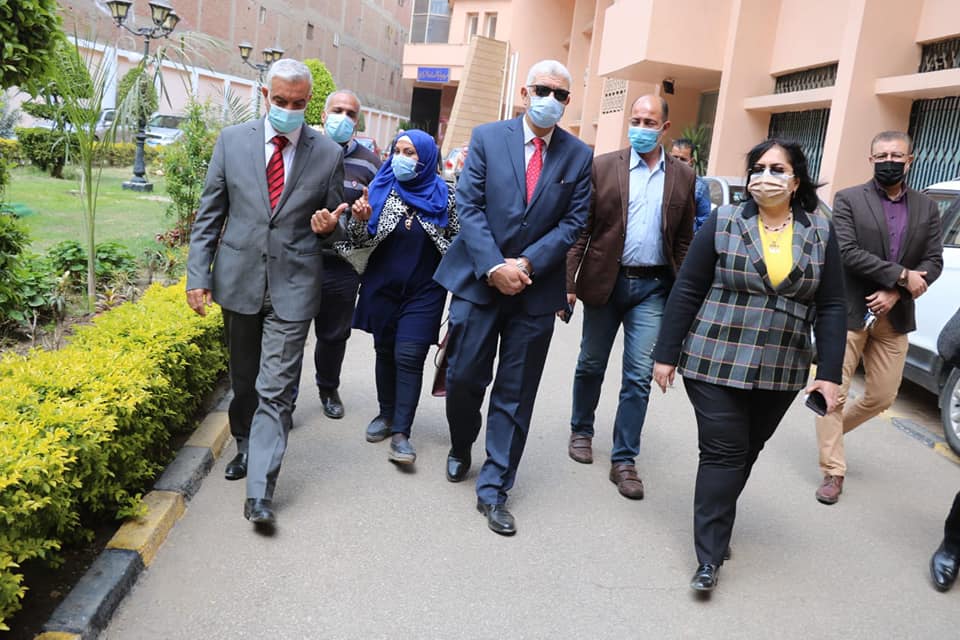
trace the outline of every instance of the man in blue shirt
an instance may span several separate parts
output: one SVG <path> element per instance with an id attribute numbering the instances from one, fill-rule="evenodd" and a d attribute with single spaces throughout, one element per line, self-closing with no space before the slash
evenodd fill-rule
<path id="1" fill-rule="evenodd" d="M 644 490 L 635 465 L 648 402 L 653 363 L 651 356 L 668 293 L 693 235 L 694 205 L 694 175 L 690 167 L 667 154 L 660 141 L 670 126 L 668 105 L 660 96 L 642 96 L 632 106 L 629 133 L 630 147 L 595 157 L 592 172 L 594 195 L 585 229 L 567 255 L 567 289 L 570 308 L 579 297 L 584 303 L 583 337 L 574 379 L 569 456 L 578 463 L 591 463 L 595 413 L 611 348 L 621 325 L 624 330 L 622 378 L 619 403 L 613 427 L 610 480 L 616 484 L 621 495 L 633 499 L 643 498 Z"/>
<path id="2" fill-rule="evenodd" d="M 712 211 L 712 204 L 710 198 L 709 187 L 701 177 L 697 176 L 695 190 L 696 213 L 694 225 L 694 232 L 698 231 Z M 673 143 L 670 154 L 674 158 L 694 168 L 694 156 L 696 152 L 696 146 L 689 138 L 680 138 Z"/>

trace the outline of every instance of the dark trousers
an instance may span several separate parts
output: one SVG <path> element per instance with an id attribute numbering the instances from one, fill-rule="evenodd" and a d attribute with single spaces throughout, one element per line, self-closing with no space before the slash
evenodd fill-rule
<path id="1" fill-rule="evenodd" d="M 409 436 L 421 393 L 424 364 L 430 345 L 416 342 L 384 340 L 375 344 L 376 358 L 375 370 L 377 394 L 380 416 L 392 421 L 392 433 L 400 433 Z"/>
<path id="2" fill-rule="evenodd" d="M 945 522 L 944 533 L 944 543 L 948 551 L 955 554 L 960 555 L 960 492 L 958 492 L 955 498 L 950 512 Z"/>
<path id="3" fill-rule="evenodd" d="M 321 297 L 324 309 L 313 319 L 315 335 L 317 339 L 314 351 L 315 379 L 319 391 L 331 391 L 339 388 L 340 378 L 346 347 L 346 343 L 350 335 L 353 316 L 360 279 L 358 273 L 346 262 L 334 256 L 324 256 L 324 267 Z M 296 376 L 298 383 L 292 390 L 292 401 L 296 402 L 299 391 L 300 369 Z"/>
<path id="4" fill-rule="evenodd" d="M 314 358 L 316 373 L 315 381 L 319 390 L 338 390 L 340 383 L 340 377 L 347 341 L 350 335 L 352 321 L 360 279 L 355 270 L 345 261 L 336 257 L 325 256 L 321 299 L 323 303 L 323 310 L 314 320 L 314 328 L 316 339 Z"/>
<path id="5" fill-rule="evenodd" d="M 513 485 L 526 440 L 536 396 L 554 327 L 554 314 L 530 315 L 525 312 L 520 299 L 503 297 L 489 305 L 477 305 L 455 296 L 450 303 L 446 408 L 453 452 L 462 454 L 469 451 L 479 434 L 482 421 L 480 411 L 486 389 L 493 379 L 494 356 L 500 357 L 488 407 L 486 438 L 486 459 L 480 470 L 477 482 L 477 494 L 480 501 L 490 504 L 503 504 Z"/>
<path id="6" fill-rule="evenodd" d="M 725 551 L 729 545 L 736 513 L 736 502 L 765 443 L 773 434 L 798 392 L 738 389 L 684 378 L 684 385 L 696 413 L 700 454 L 694 501 L 694 538 L 698 562 L 721 565 Z"/>

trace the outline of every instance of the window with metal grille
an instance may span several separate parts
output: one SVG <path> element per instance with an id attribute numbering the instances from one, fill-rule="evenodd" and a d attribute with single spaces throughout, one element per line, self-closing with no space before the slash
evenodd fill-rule
<path id="1" fill-rule="evenodd" d="M 908 184 L 914 188 L 921 189 L 933 183 L 960 178 L 960 95 L 935 99 L 918 100 L 913 103 L 910 118 L 909 133 L 913 139 L 914 149 L 914 160 L 907 175 Z"/>
<path id="2" fill-rule="evenodd" d="M 621 112 L 624 111 L 627 91 L 627 81 L 622 79 L 606 78 L 604 82 L 604 87 L 601 105 L 601 113 L 605 114 Z"/>
<path id="3" fill-rule="evenodd" d="M 832 64 L 783 75 L 776 77 L 775 94 L 787 93 L 834 86 L 836 82 L 838 63 Z"/>
<path id="4" fill-rule="evenodd" d="M 805 111 L 778 113 L 772 114 L 768 133 L 768 137 L 776 137 L 794 141 L 800 145 L 807 160 L 809 173 L 813 180 L 818 180 L 830 110 L 825 108 Z"/>
<path id="5" fill-rule="evenodd" d="M 951 38 L 953 39 L 944 40 L 923 45 L 919 72 L 922 73 L 950 69 L 960 68 L 960 38 Z"/>

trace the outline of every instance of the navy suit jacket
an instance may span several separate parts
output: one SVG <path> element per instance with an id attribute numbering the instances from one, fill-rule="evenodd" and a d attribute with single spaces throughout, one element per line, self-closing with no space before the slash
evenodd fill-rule
<path id="1" fill-rule="evenodd" d="M 512 120 L 487 123 L 474 130 L 456 192 L 457 212 L 461 229 L 435 272 L 435 280 L 457 296 L 476 304 L 491 304 L 503 295 L 487 283 L 486 273 L 506 258 L 527 257 L 533 269 L 533 283 L 517 296 L 522 302 L 526 313 L 533 315 L 552 313 L 563 308 L 566 302 L 565 257 L 586 222 L 590 203 L 592 152 L 583 142 L 560 128 L 555 128 L 546 152 L 544 166 L 530 202 L 526 202 L 526 174 L 522 120 L 522 116 Z"/>

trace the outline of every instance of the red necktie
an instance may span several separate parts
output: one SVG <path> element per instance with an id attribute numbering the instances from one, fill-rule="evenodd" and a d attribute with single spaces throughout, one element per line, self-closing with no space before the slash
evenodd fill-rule
<path id="1" fill-rule="evenodd" d="M 287 137 L 278 135 L 272 139 L 275 149 L 269 161 L 266 170 L 271 211 L 275 209 L 284 188 L 284 167 L 282 151 L 288 142 Z"/>
<path id="2" fill-rule="evenodd" d="M 542 169 L 543 161 L 542 155 L 544 143 L 544 140 L 538 137 L 534 137 L 533 142 L 535 146 L 535 150 L 528 163 L 526 173 L 526 182 L 527 204 L 531 201 L 538 180 Z"/>

